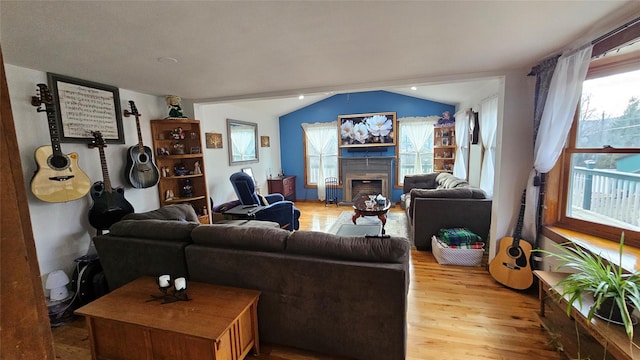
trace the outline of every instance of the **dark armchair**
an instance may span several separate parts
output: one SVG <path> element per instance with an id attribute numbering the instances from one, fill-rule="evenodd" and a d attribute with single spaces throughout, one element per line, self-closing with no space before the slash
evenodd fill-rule
<path id="1" fill-rule="evenodd" d="M 299 229 L 299 221 L 300 213 L 299 209 L 295 208 L 294 203 L 290 201 L 285 201 L 283 194 L 268 194 L 263 196 L 267 203 L 263 205 L 262 196 L 256 193 L 254 180 L 251 176 L 243 172 L 237 172 L 231 175 L 230 180 L 239 200 L 242 205 L 260 205 L 265 207 L 253 214 L 256 220 L 261 220 L 278 222 L 283 229 L 291 230 L 295 230 Z"/>

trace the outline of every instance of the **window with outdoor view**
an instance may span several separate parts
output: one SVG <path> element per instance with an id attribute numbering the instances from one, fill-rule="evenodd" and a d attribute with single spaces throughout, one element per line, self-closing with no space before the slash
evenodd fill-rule
<path id="1" fill-rule="evenodd" d="M 409 175 L 433 172 L 433 141 L 434 125 L 440 117 L 431 115 L 430 117 L 421 117 L 398 119 L 398 126 L 399 134 L 398 144 L 396 148 L 397 166 L 397 185 L 402 186 L 405 175 Z"/>
<path id="2" fill-rule="evenodd" d="M 593 62 L 583 86 L 581 99 L 565 154 L 562 174 L 565 186 L 562 212 L 560 216 L 561 222 L 584 229 L 599 235 L 610 234 L 609 238 L 618 238 L 622 230 L 636 239 L 640 228 L 640 55 L 636 54 L 635 65 L 631 65 L 627 59 L 622 67 L 613 61 L 608 62 L 604 71 Z"/>
<path id="3" fill-rule="evenodd" d="M 337 121 L 325 123 L 302 124 L 304 136 L 305 179 L 305 186 L 317 186 L 320 181 L 330 177 L 339 178 L 338 159 L 338 140 Z"/>

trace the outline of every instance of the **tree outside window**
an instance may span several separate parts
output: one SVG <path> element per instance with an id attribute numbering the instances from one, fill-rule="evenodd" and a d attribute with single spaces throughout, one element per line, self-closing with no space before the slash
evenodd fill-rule
<path id="1" fill-rule="evenodd" d="M 582 227 L 604 236 L 610 234 L 609 238 L 619 238 L 620 231 L 625 231 L 628 238 L 636 238 L 632 234 L 640 232 L 640 85 L 640 66 L 632 70 L 626 67 L 616 72 L 609 71 L 605 75 L 592 72 L 584 82 L 581 101 L 565 154 L 563 177 L 567 190 L 564 194 L 563 207 L 559 221 L 573 227 Z"/>

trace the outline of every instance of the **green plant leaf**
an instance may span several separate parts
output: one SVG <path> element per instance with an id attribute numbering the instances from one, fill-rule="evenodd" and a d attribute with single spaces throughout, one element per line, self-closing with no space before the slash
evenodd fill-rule
<path id="1" fill-rule="evenodd" d="M 600 257 L 572 243 L 554 244 L 554 251 L 539 249 L 532 250 L 558 260 L 558 265 L 555 270 L 566 268 L 576 271 L 561 280 L 557 284 L 561 289 L 561 295 L 568 300 L 567 315 L 571 314 L 572 307 L 577 302 L 582 309 L 583 296 L 588 293 L 592 293 L 594 302 L 587 315 L 587 319 L 591 321 L 596 312 L 607 298 L 613 298 L 621 310 L 622 320 L 626 332 L 631 340 L 633 336 L 633 323 L 630 312 L 626 305 L 628 302 L 640 311 L 640 273 L 626 273 L 621 265 L 624 247 L 624 233 L 622 232 L 619 244 L 618 265 L 605 261 Z"/>

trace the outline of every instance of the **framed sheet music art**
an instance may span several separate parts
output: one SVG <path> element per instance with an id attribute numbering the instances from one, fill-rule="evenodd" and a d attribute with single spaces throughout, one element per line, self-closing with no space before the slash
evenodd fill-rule
<path id="1" fill-rule="evenodd" d="M 48 81 L 55 100 L 57 119 L 61 142 L 87 142 L 94 138 L 90 131 L 100 131 L 106 143 L 113 143 L 124 144 L 125 142 L 122 124 L 122 115 L 118 88 L 111 86 L 51 73 L 47 73 Z"/>

